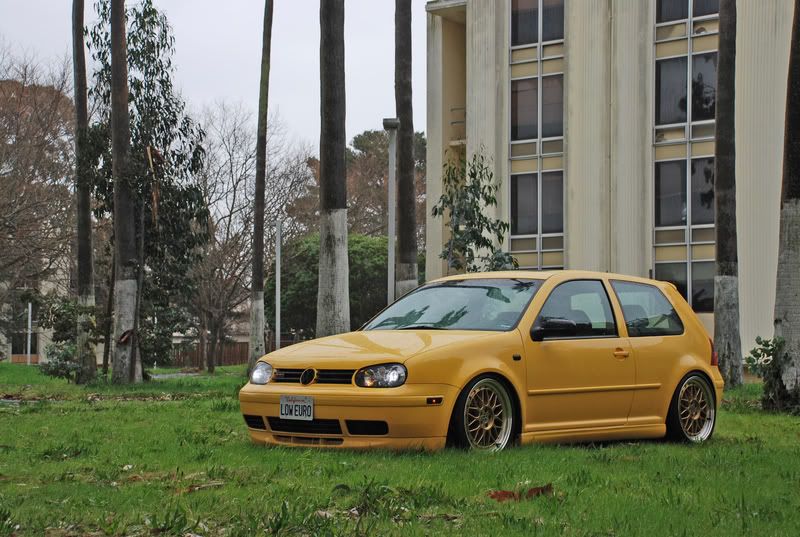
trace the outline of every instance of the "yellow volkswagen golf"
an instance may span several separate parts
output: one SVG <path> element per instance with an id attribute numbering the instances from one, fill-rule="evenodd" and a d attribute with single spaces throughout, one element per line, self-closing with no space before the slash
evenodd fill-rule
<path id="1" fill-rule="evenodd" d="M 249 383 L 239 392 L 241 410 L 254 443 L 353 448 L 371 447 L 440 449 L 447 444 L 481 450 L 500 450 L 516 442 L 557 442 L 664 437 L 700 443 L 712 436 L 723 385 L 712 343 L 699 320 L 675 288 L 668 283 L 613 274 L 577 271 L 537 272 L 515 271 L 458 275 L 429 282 L 395 302 L 357 331 L 298 344 L 264 356 L 253 370 Z"/>

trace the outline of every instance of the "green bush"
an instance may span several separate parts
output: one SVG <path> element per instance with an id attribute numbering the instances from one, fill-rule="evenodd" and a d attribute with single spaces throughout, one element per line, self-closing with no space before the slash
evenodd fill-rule
<path id="1" fill-rule="evenodd" d="M 40 364 L 39 368 L 42 373 L 49 376 L 59 378 L 63 378 L 73 383 L 82 370 L 82 366 L 76 361 L 76 348 L 74 343 L 60 342 L 56 342 L 47 346 L 45 352 L 46 362 Z"/>

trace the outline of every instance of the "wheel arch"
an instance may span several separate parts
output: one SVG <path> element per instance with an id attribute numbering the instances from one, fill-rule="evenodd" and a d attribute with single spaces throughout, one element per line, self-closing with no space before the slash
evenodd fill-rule
<path id="1" fill-rule="evenodd" d="M 517 418 L 513 425 L 512 442 L 517 442 L 521 436 L 523 415 L 522 412 L 521 399 L 517 389 L 511 380 L 501 372 L 497 371 L 482 371 L 473 375 L 461 386 L 457 397 L 459 397 L 468 386 L 477 379 L 485 377 L 493 378 L 501 382 L 508 391 L 515 409 Z M 449 441 L 452 436 L 452 431 L 457 404 L 454 400 L 450 410 L 450 417 L 448 424 L 447 437 Z"/>

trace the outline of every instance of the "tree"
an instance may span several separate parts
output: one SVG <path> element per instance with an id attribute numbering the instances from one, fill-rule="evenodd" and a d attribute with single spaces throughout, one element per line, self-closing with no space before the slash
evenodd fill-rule
<path id="1" fill-rule="evenodd" d="M 87 325 L 94 325 L 94 317 L 92 313 L 95 303 L 93 273 L 91 205 L 91 181 L 87 167 L 88 117 L 88 104 L 84 33 L 84 0 L 73 0 L 72 25 L 74 89 L 75 120 L 75 176 L 77 205 L 77 280 L 79 305 L 88 309 L 87 313 L 77 316 L 77 339 L 76 343 L 77 361 L 81 364 L 80 375 L 75 379 L 79 383 L 86 383 L 96 376 L 96 358 L 93 346 L 89 338 Z"/>
<path id="2" fill-rule="evenodd" d="M 306 339 L 314 336 L 317 307 L 316 295 L 318 279 L 315 269 L 318 265 L 320 245 L 318 234 L 314 233 L 288 241 L 284 250 L 281 280 L 282 323 L 288 331 L 295 332 L 299 339 Z M 349 273 L 349 288 L 361 290 L 349 296 L 351 326 L 360 327 L 386 306 L 387 240 L 385 236 L 367 236 L 353 233 L 348 235 Z M 270 271 L 266 283 L 266 297 L 275 297 L 275 271 Z M 274 315 L 274 300 L 267 300 L 265 309 L 268 316 Z"/>
<path id="3" fill-rule="evenodd" d="M 432 209 L 433 216 L 447 218 L 446 225 L 449 230 L 449 238 L 444 246 L 439 258 L 445 259 L 449 270 L 473 272 L 484 270 L 497 270 L 517 268 L 519 264 L 511 254 L 502 251 L 498 245 L 502 245 L 504 238 L 510 227 L 508 223 L 501 220 L 488 217 L 486 209 L 497 204 L 496 194 L 500 186 L 494 181 L 493 174 L 484 156 L 478 153 L 467 163 L 463 157 L 449 159 L 445 165 L 442 181 L 443 185 L 443 193 Z"/>
<path id="4" fill-rule="evenodd" d="M 127 61 L 126 18 L 124 0 L 111 0 L 110 12 L 111 40 L 111 126 L 113 182 L 114 186 L 114 229 L 115 257 L 114 338 L 115 348 L 113 356 L 112 378 L 115 383 L 130 383 L 141 379 L 141 369 L 137 368 L 133 357 L 134 347 L 137 343 L 134 332 L 136 309 L 136 298 L 138 294 L 137 271 L 138 265 L 135 236 L 134 194 L 129 175 L 130 128 L 128 106 L 128 74 Z"/>
<path id="5" fill-rule="evenodd" d="M 256 166 L 252 271 L 252 284 L 250 326 L 250 350 L 249 369 L 253 368 L 257 360 L 265 353 L 264 336 L 264 294 L 263 290 L 264 268 L 264 208 L 267 142 L 268 101 L 273 7 L 273 0 L 265 0 L 263 28 L 258 120 L 256 146 Z"/>
<path id="6" fill-rule="evenodd" d="M 785 123 L 784 154 L 780 216 L 779 254 L 778 259 L 774 322 L 775 336 L 783 341 L 780 358 L 775 360 L 776 374 L 765 379 L 765 404 L 776 409 L 800 409 L 800 0 L 795 0 L 789 59 Z"/>
<path id="7" fill-rule="evenodd" d="M 735 146 L 735 68 L 736 46 L 736 0 L 720 0 L 719 58 L 717 76 L 716 116 L 715 185 L 716 258 L 715 291 L 714 341 L 719 357 L 719 366 L 727 387 L 735 387 L 742 383 L 743 363 L 740 335 L 736 209 Z"/>
<path id="8" fill-rule="evenodd" d="M 0 49 L 0 315 L 0 332 L 8 335 L 20 330 L 27 321 L 27 312 L 19 311 L 20 288 L 37 288 L 39 281 L 52 280 L 54 275 L 70 273 L 71 246 L 74 238 L 73 218 L 74 198 L 71 193 L 73 157 L 74 111 L 68 95 L 70 74 L 64 66 L 54 69 L 37 64 L 29 59 L 14 57 Z M 68 293 L 68 284 L 59 290 Z"/>
<path id="9" fill-rule="evenodd" d="M 417 264 L 416 209 L 414 146 L 413 114 L 412 107 L 412 63 L 411 0 L 395 0 L 395 86 L 396 114 L 400 121 L 398 132 L 397 151 L 398 226 L 396 288 L 397 295 L 401 296 L 414 289 L 418 284 Z"/>
<path id="10" fill-rule="evenodd" d="M 119 211 L 114 190 L 122 186 L 129 188 L 132 195 L 130 217 L 126 223 L 133 229 L 132 258 L 127 275 L 135 280 L 133 325 L 125 341 L 134 338 L 136 351 L 128 359 L 128 366 L 140 371 L 141 361 L 165 363 L 169 360 L 173 333 L 189 330 L 191 317 L 186 305 L 195 288 L 191 269 L 199 258 L 200 248 L 207 239 L 207 208 L 195 178 L 203 166 L 203 131 L 185 112 L 185 105 L 172 84 L 173 70 L 174 38 L 166 16 L 154 8 L 152 0 L 142 0 L 127 11 L 128 34 L 132 36 L 127 49 L 127 75 L 130 97 L 127 101 L 129 132 L 125 185 L 119 185 L 113 174 L 117 165 L 109 133 L 113 130 L 112 66 L 109 61 L 113 41 L 109 30 L 111 11 L 108 0 L 101 0 L 96 3 L 98 20 L 89 33 L 91 51 L 97 67 L 91 92 L 98 121 L 91 126 L 90 132 L 94 178 L 95 215 L 100 218 Z M 115 281 L 119 283 L 122 264 L 119 254 L 119 235 L 115 222 Z M 116 300 L 124 291 L 115 285 L 115 319 L 121 306 Z"/>
<path id="11" fill-rule="evenodd" d="M 320 170 L 320 248 L 318 282 L 317 336 L 325 336 L 349 331 L 350 326 L 347 241 L 347 199 L 345 157 L 346 139 L 345 135 L 344 16 L 344 0 L 327 0 L 320 3 L 320 69 L 321 99 Z"/>

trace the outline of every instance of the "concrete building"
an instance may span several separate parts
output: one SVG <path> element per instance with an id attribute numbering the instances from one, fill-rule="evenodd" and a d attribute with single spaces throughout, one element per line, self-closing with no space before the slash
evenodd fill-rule
<path id="1" fill-rule="evenodd" d="M 442 167 L 451 151 L 481 152 L 492 160 L 495 179 L 502 183 L 496 215 L 512 225 L 503 247 L 516 255 L 521 267 L 590 269 L 653 277 L 674 282 L 711 330 L 713 326 L 714 227 L 713 192 L 714 121 L 718 32 L 718 0 L 432 0 L 427 3 L 427 191 L 429 207 L 440 198 Z M 745 350 L 753 346 L 756 335 L 771 336 L 775 286 L 786 86 L 793 2 L 782 0 L 738 0 L 736 102 L 737 198 L 742 344 Z M 448 269 L 438 256 L 445 238 L 444 222 L 427 213 L 427 277 L 436 278 Z"/>

